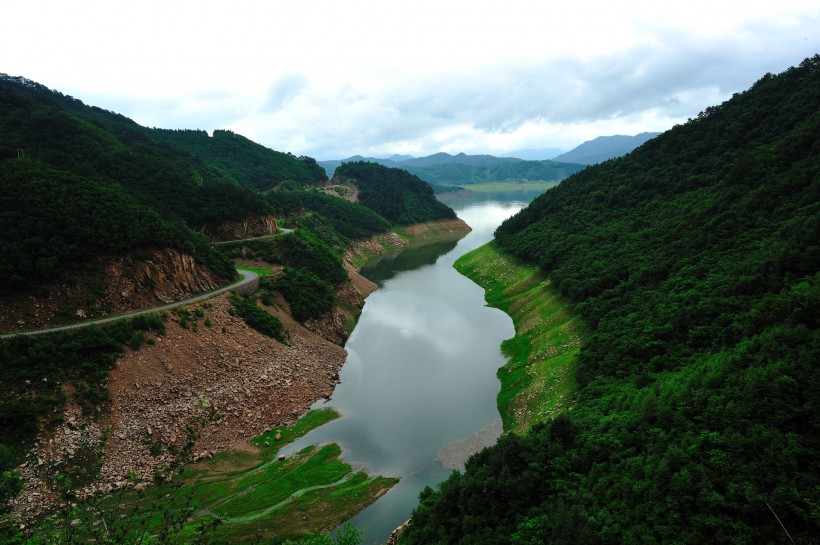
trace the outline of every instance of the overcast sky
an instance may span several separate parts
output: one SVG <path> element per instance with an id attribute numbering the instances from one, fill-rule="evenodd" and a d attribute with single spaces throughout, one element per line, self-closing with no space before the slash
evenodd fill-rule
<path id="1" fill-rule="evenodd" d="M 777 73 L 820 51 L 820 2 L 796 0 L 596 2 L 573 0 L 561 3 L 535 0 L 457 1 L 284 0 L 248 1 L 107 0 L 103 1 L 27 0 L 3 2 L 0 38 L 0 72 L 29 78 L 91 104 L 124 114 L 143 125 L 167 128 L 230 129 L 272 148 L 323 159 L 344 158 L 354 154 L 384 156 L 399 152 L 419 156 L 441 151 L 497 154 L 524 148 L 571 148 L 595 136 L 665 130 L 745 89 L 767 72 Z"/>

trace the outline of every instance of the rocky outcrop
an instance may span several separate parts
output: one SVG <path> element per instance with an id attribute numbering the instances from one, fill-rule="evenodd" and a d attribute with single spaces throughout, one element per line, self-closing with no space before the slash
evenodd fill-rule
<path id="1" fill-rule="evenodd" d="M 98 259 L 84 268 L 80 273 L 68 273 L 62 280 L 39 287 L 37 293 L 2 302 L 0 306 L 0 331 L 10 331 L 37 328 L 66 322 L 66 315 L 81 319 L 110 315 L 143 308 L 148 308 L 212 290 L 227 283 L 228 279 L 218 277 L 188 254 L 169 248 L 163 249 L 146 249 L 119 256 Z"/>
<path id="2" fill-rule="evenodd" d="M 390 535 L 386 545 L 398 545 L 400 538 L 402 534 L 410 524 L 412 520 L 408 520 L 393 531 Z"/>
<path id="3" fill-rule="evenodd" d="M 271 215 L 254 215 L 248 217 L 241 221 L 229 221 L 216 225 L 206 225 L 200 230 L 213 241 L 225 241 L 242 239 L 263 236 L 276 233 L 278 229 L 277 223 L 275 217 Z"/>

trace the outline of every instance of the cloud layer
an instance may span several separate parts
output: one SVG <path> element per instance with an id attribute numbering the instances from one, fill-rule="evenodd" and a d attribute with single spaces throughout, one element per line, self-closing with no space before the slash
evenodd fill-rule
<path id="1" fill-rule="evenodd" d="M 501 153 L 520 148 L 558 147 L 568 149 L 597 135 L 665 130 L 746 88 L 767 72 L 778 72 L 820 51 L 820 7 L 813 2 L 787 1 L 773 5 L 697 2 L 671 8 L 648 2 L 623 6 L 581 1 L 559 8 L 515 0 L 504 2 L 329 2 L 250 2 L 225 3 L 153 0 L 124 7 L 116 3 L 91 1 L 75 7 L 62 2 L 34 1 L 14 4 L 10 14 L 17 23 L 0 35 L 4 72 L 28 77 L 93 104 L 118 111 L 145 125 L 172 128 L 232 129 L 273 148 L 325 159 L 354 155 L 427 154 L 436 152 Z M 45 18 L 25 17 L 33 11 L 48 14 Z"/>

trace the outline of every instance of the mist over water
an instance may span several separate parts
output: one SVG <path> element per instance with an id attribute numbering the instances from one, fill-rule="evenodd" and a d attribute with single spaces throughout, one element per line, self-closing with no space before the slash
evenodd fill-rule
<path id="1" fill-rule="evenodd" d="M 445 446 L 464 439 L 480 430 L 498 430 L 498 426 L 489 425 L 499 418 L 495 401 L 500 387 L 495 371 L 506 362 L 499 349 L 502 341 L 515 335 L 512 322 L 505 313 L 485 306 L 483 290 L 452 267 L 457 258 L 489 241 L 497 225 L 526 205 L 518 193 L 519 200 L 479 197 L 447 202 L 474 230 L 456 244 L 446 243 L 405 251 L 391 259 L 384 259 L 362 273 L 381 287 L 367 298 L 360 320 L 347 342 L 348 359 L 340 373 L 340 382 L 329 401 L 316 402 L 315 407 L 332 406 L 344 416 L 314 431 L 281 451 L 289 456 L 308 445 L 335 442 L 342 446 L 344 460 L 372 474 L 402 477 L 398 485 L 349 522 L 365 531 L 365 543 L 384 543 L 392 530 L 409 518 L 421 490 L 446 479 L 450 472 L 435 456 Z"/>

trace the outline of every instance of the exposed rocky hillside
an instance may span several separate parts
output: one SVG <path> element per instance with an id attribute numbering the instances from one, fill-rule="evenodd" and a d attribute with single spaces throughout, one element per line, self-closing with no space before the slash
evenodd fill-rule
<path id="1" fill-rule="evenodd" d="M 229 311 L 229 295 L 222 295 L 213 299 L 196 327 L 182 328 L 174 316 L 166 323 L 166 333 L 136 351 L 127 350 L 110 375 L 108 388 L 111 396 L 109 415 L 85 414 L 70 403 L 66 406 L 63 424 L 47 437 L 42 437 L 24 469 L 25 489 L 14 504 L 15 511 L 26 519 L 59 502 L 59 486 L 53 478 L 62 466 L 81 463 L 100 464 L 99 479 L 82 489 L 81 496 L 97 490 L 109 491 L 126 485 L 129 478 L 144 487 L 182 456 L 186 459 L 185 445 L 192 438 L 187 427 L 192 424 L 201 432 L 192 445 L 190 459 L 194 460 L 242 443 L 272 427 L 293 421 L 306 411 L 314 401 L 331 394 L 346 356 L 344 349 L 307 330 L 282 311 L 272 308 L 267 309 L 284 323 L 289 333 L 289 345 L 283 345 L 253 330 Z"/>
<path id="2" fill-rule="evenodd" d="M 0 330 L 5 332 L 39 328 L 65 322 L 147 308 L 178 300 L 223 286 L 228 280 L 219 277 L 188 254 L 168 248 L 137 251 L 121 256 L 97 259 L 78 272 L 70 274 L 39 288 L 36 292 L 25 296 L 9 297 L 0 307 Z"/>
<path id="3" fill-rule="evenodd" d="M 278 232 L 278 228 L 276 220 L 273 215 L 251 215 L 240 221 L 226 221 L 214 226 L 208 225 L 203 226 L 201 230 L 211 241 L 226 241 L 268 235 Z"/>

